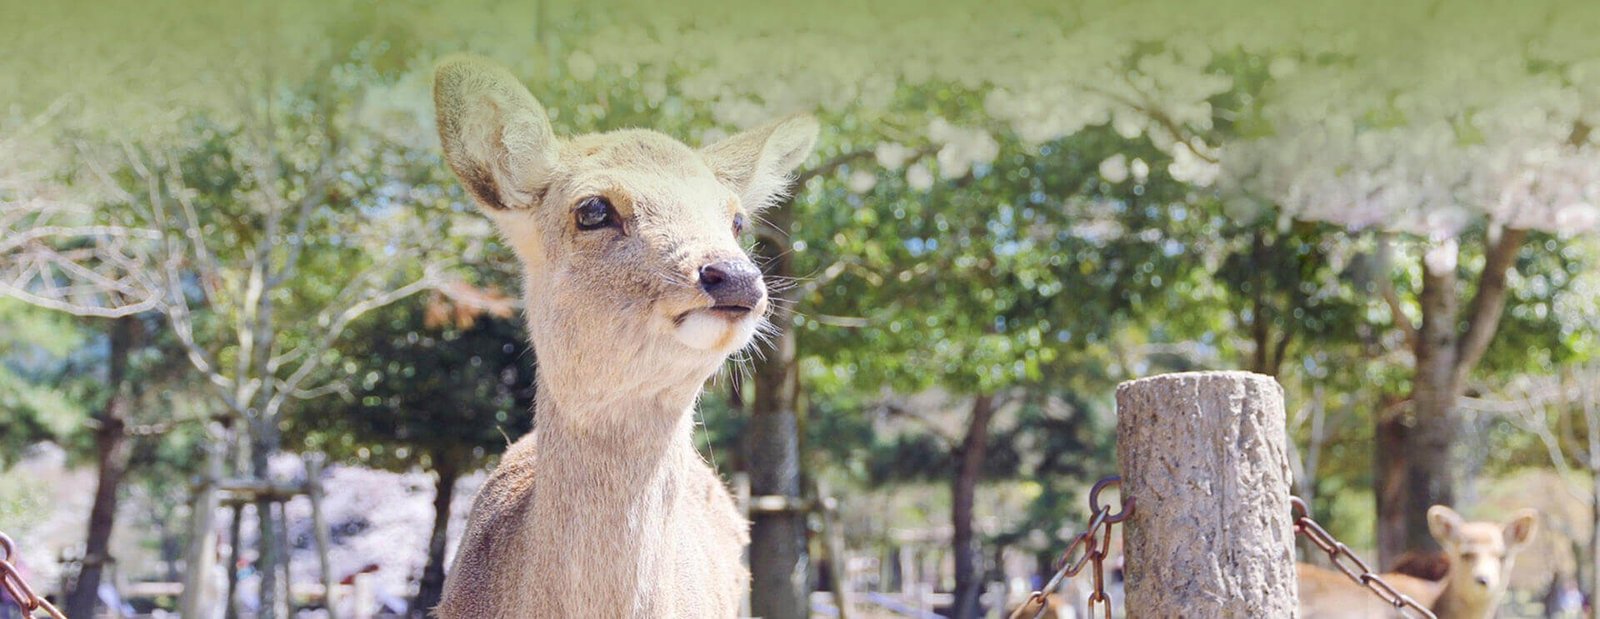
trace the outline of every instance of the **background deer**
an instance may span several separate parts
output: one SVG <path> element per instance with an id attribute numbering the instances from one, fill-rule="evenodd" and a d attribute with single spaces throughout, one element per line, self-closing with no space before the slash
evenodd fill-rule
<path id="1" fill-rule="evenodd" d="M 809 116 L 784 119 L 697 150 L 659 133 L 638 129 L 557 139 L 540 104 L 509 72 L 481 58 L 456 58 L 440 64 L 434 77 L 438 127 L 447 162 L 523 263 L 528 329 L 539 364 L 535 430 L 510 447 L 476 500 L 437 614 L 444 619 L 500 617 L 733 617 L 749 578 L 739 559 L 748 540 L 747 525 L 721 480 L 692 446 L 693 406 L 704 384 L 729 355 L 750 343 L 769 304 L 760 272 L 742 249 L 737 236 L 756 211 L 776 200 L 788 185 L 788 174 L 811 152 L 819 127 Z"/>
<path id="2" fill-rule="evenodd" d="M 1533 538 L 1537 529 L 1537 512 L 1522 509 L 1504 525 L 1490 522 L 1466 522 L 1450 507 L 1436 505 L 1427 512 L 1430 531 L 1441 546 L 1449 565 L 1445 578 L 1436 582 L 1396 573 L 1383 573 L 1382 578 L 1396 589 L 1428 607 L 1441 619 L 1478 619 L 1492 617 L 1505 593 L 1515 554 Z M 1307 619 L 1400 616 L 1376 597 L 1338 572 L 1305 564 L 1298 564 L 1301 617 Z"/>

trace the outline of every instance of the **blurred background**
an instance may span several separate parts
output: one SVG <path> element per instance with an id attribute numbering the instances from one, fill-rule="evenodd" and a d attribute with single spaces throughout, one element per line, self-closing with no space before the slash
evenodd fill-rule
<path id="1" fill-rule="evenodd" d="M 1296 490 L 1332 532 L 1384 569 L 1407 553 L 1436 551 L 1422 515 L 1435 502 L 1496 521 L 1525 506 L 1541 511 L 1542 534 L 1518 560 L 1503 616 L 1583 616 L 1600 577 L 1600 237 L 1600 6 L 1576 2 L 1181 3 L 1168 1 L 812 2 L 802 8 L 544 1 L 45 2 L 0 4 L 0 528 L 18 542 L 22 574 L 74 616 L 305 617 L 418 616 L 435 601 L 474 493 L 509 441 L 529 430 L 537 362 L 522 333 L 515 260 L 440 161 L 429 90 L 433 63 L 466 50 L 506 63 L 545 105 L 559 133 L 647 126 L 699 145 L 786 113 L 812 112 L 823 125 L 818 151 L 800 169 L 794 194 L 746 235 L 777 296 L 774 343 L 732 361 L 701 397 L 700 449 L 738 492 L 811 498 L 811 510 L 760 515 L 754 537 L 804 530 L 804 544 L 749 558 L 756 575 L 807 573 L 805 591 L 753 591 L 752 613 L 768 616 L 997 616 L 1033 589 L 1086 517 L 1087 486 L 1115 470 L 1113 389 L 1122 381 L 1174 370 L 1242 369 L 1274 376 L 1286 389 Z M 1073 584 L 1062 595 L 1080 608 L 1086 591 Z"/>

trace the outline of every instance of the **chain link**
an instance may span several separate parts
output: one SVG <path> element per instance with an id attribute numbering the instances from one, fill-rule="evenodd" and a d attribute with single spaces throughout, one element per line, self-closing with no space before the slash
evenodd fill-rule
<path id="1" fill-rule="evenodd" d="M 12 562 L 16 555 L 16 547 L 11 538 L 0 532 L 0 587 L 21 609 L 26 617 L 32 617 L 35 610 L 42 610 L 53 619 L 66 619 L 65 615 L 47 600 L 37 595 L 23 578 Z"/>
<path id="2" fill-rule="evenodd" d="M 1093 589 L 1088 599 L 1090 614 L 1098 606 L 1102 609 L 1105 619 L 1111 619 L 1111 601 L 1105 590 L 1104 561 L 1109 554 L 1113 526 L 1125 520 L 1133 512 L 1134 500 L 1124 496 L 1122 510 L 1113 514 L 1109 506 L 1101 505 L 1099 498 L 1100 491 L 1110 487 L 1120 487 L 1120 476 L 1111 476 L 1099 480 L 1091 489 L 1088 500 L 1092 515 L 1085 530 L 1073 538 L 1072 542 L 1054 563 L 1055 573 L 1044 586 L 1030 594 L 1029 598 L 1010 615 L 1010 619 L 1037 619 L 1045 612 L 1047 593 L 1057 588 L 1063 579 L 1075 576 L 1089 564 L 1093 565 L 1092 579 Z M 1073 559 L 1081 547 L 1083 554 Z"/>
<path id="3" fill-rule="evenodd" d="M 1134 507 L 1134 497 L 1123 497 L 1123 510 L 1115 514 L 1098 500 L 1100 492 L 1109 487 L 1120 487 L 1120 476 L 1102 478 L 1093 486 L 1089 495 L 1091 517 L 1085 530 L 1077 535 L 1054 563 L 1055 574 L 1039 590 L 1033 591 L 1025 602 L 1013 611 L 1009 619 L 1038 619 L 1045 611 L 1048 592 L 1054 591 L 1065 578 L 1074 577 L 1092 563 L 1092 591 L 1087 600 L 1091 615 L 1098 604 L 1106 619 L 1111 619 L 1111 601 L 1105 590 L 1104 561 L 1109 554 L 1113 527 L 1128 518 Z M 1296 535 L 1304 536 L 1328 556 L 1335 568 L 1407 617 L 1437 619 L 1435 614 L 1412 598 L 1398 591 L 1373 572 L 1368 565 L 1312 518 L 1306 503 L 1298 497 L 1290 497 Z"/>
<path id="4" fill-rule="evenodd" d="M 1298 497 L 1291 497 L 1291 507 L 1295 516 L 1294 527 L 1297 535 L 1303 535 L 1327 555 L 1334 566 L 1354 582 L 1366 588 L 1379 598 L 1408 617 L 1415 616 L 1427 619 L 1436 619 L 1435 614 L 1412 598 L 1398 591 L 1371 571 L 1370 567 L 1350 550 L 1346 545 L 1336 539 L 1311 517 L 1307 504 Z"/>

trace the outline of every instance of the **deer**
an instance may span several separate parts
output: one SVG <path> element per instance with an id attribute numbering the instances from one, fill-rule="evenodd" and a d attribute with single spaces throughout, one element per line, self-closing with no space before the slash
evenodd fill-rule
<path id="1" fill-rule="evenodd" d="M 1430 609 L 1440 619 L 1482 619 L 1493 617 L 1505 593 L 1516 554 L 1528 544 L 1537 532 L 1538 513 L 1530 509 L 1521 510 L 1505 523 L 1466 521 L 1448 506 L 1436 505 L 1428 510 L 1427 518 L 1431 535 L 1438 541 L 1449 565 L 1443 580 L 1437 582 L 1397 573 L 1386 573 L 1379 576 L 1395 589 Z M 1302 563 L 1298 564 L 1300 616 L 1305 619 L 1404 616 L 1361 586 L 1335 571 Z"/>
<path id="2" fill-rule="evenodd" d="M 508 70 L 482 57 L 458 56 L 440 61 L 433 76 L 436 121 L 445 161 L 520 262 L 526 327 L 538 362 L 535 427 L 508 447 L 475 500 L 436 614 L 440 619 L 550 617 L 734 617 L 751 576 L 740 560 L 749 540 L 747 523 L 723 481 L 694 447 L 695 404 L 705 384 L 731 355 L 750 345 L 770 306 L 762 273 L 741 245 L 740 234 L 759 212 L 786 197 L 793 172 L 812 152 L 820 125 L 810 115 L 789 116 L 696 149 L 660 132 L 637 128 L 557 138 L 546 110 Z"/>

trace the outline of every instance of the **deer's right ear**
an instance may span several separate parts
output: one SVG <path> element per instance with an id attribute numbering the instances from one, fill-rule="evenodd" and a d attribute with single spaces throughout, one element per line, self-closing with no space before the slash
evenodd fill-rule
<path id="1" fill-rule="evenodd" d="M 1504 526 L 1503 533 L 1507 546 L 1514 549 L 1525 545 L 1533 539 L 1538 530 L 1538 512 L 1531 509 L 1524 509 L 1518 511 Z"/>
<path id="2" fill-rule="evenodd" d="M 1430 532 L 1435 539 L 1441 542 L 1446 542 L 1456 539 L 1464 522 L 1461 516 L 1451 508 L 1443 505 L 1435 505 L 1427 511 L 1427 516 Z"/>
<path id="3" fill-rule="evenodd" d="M 558 145 L 545 111 L 526 88 L 506 69 L 486 59 L 469 56 L 456 56 L 441 62 L 435 71 L 434 94 L 438 128 L 446 161 L 468 190 L 483 207 L 493 210 L 528 208 L 534 207 L 557 161 Z"/>
<path id="4" fill-rule="evenodd" d="M 772 205 L 786 195 L 792 180 L 790 174 L 810 155 L 818 137 L 819 125 L 813 117 L 804 114 L 790 117 L 742 132 L 701 149 L 702 156 L 719 179 L 738 194 L 746 209 L 756 212 Z"/>

